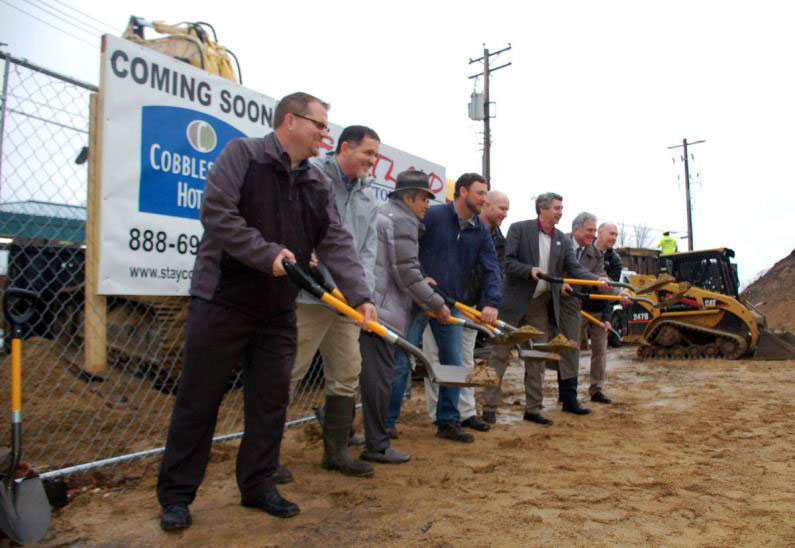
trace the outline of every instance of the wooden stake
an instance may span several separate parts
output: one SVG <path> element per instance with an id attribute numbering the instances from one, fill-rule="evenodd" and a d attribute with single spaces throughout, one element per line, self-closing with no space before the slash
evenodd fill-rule
<path id="1" fill-rule="evenodd" d="M 85 276 L 84 291 L 85 295 L 84 314 L 85 371 L 93 376 L 107 371 L 107 305 L 105 296 L 97 294 L 98 282 L 101 187 L 100 180 L 100 161 L 101 153 L 100 122 L 102 114 L 102 95 L 92 94 L 90 100 L 90 131 L 88 177 L 87 210 L 85 233 L 86 238 L 85 261 Z"/>

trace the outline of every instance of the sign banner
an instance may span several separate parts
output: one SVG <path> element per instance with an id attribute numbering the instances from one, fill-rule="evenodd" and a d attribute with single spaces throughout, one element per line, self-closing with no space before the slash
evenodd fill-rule
<path id="1" fill-rule="evenodd" d="M 227 142 L 235 138 L 264 136 L 272 131 L 273 111 L 278 101 L 175 59 L 117 37 L 105 35 L 103 39 L 100 96 L 102 106 L 101 135 L 99 282 L 98 293 L 108 295 L 188 295 L 195 256 L 203 232 L 199 218 L 205 183 L 209 170 Z M 372 170 L 375 193 L 382 201 L 394 187 L 397 173 L 410 168 L 420 169 L 430 174 L 432 190 L 443 203 L 445 174 L 442 166 L 382 143 L 379 157 Z M 332 151 L 343 128 L 329 123 L 331 136 L 323 145 L 323 152 Z"/>

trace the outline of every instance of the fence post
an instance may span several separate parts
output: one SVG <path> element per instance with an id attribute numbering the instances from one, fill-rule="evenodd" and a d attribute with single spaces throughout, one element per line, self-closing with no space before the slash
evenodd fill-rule
<path id="1" fill-rule="evenodd" d="M 107 305 L 105 296 L 97 294 L 99 255 L 100 202 L 101 198 L 100 173 L 101 140 L 99 134 L 99 121 L 102 115 L 101 95 L 94 93 L 90 97 L 90 130 L 86 222 L 85 228 L 86 246 L 85 252 L 84 317 L 85 371 L 90 374 L 101 374 L 107 370 Z"/>
<path id="2" fill-rule="evenodd" d="M 2 111 L 0 111 L 0 199 L 2 195 L 1 191 L 2 189 L 2 174 L 3 150 L 4 130 L 7 106 L 7 95 L 10 64 L 10 60 L 6 55 L 3 74 L 2 98 Z"/>

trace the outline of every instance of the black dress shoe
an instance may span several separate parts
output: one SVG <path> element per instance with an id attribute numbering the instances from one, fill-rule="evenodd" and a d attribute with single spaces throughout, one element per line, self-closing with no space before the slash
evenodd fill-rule
<path id="1" fill-rule="evenodd" d="M 482 415 L 483 421 L 484 421 L 489 424 L 495 424 L 496 422 L 496 411 L 492 410 L 484 410 Z"/>
<path id="2" fill-rule="evenodd" d="M 543 416 L 542 414 L 538 413 L 525 412 L 523 418 L 524 420 L 532 422 L 543 425 L 552 425 L 553 421 Z"/>
<path id="3" fill-rule="evenodd" d="M 160 523 L 162 530 L 170 532 L 183 530 L 190 527 L 192 523 L 190 512 L 187 504 L 181 503 L 176 504 L 167 505 L 162 508 L 160 516 Z"/>
<path id="4" fill-rule="evenodd" d="M 605 396 L 602 391 L 596 391 L 591 397 L 591 401 L 594 402 L 605 404 L 611 404 L 612 400 Z"/>
<path id="5" fill-rule="evenodd" d="M 458 423 L 448 423 L 444 424 L 439 424 L 436 436 L 439 437 L 462 443 L 470 443 L 474 441 L 474 435 L 464 432 Z"/>
<path id="6" fill-rule="evenodd" d="M 292 517 L 298 514 L 300 510 L 298 505 L 285 499 L 274 489 L 255 499 L 251 500 L 242 500 L 241 504 L 245 507 L 260 509 L 269 514 L 277 517 L 286 518 Z"/>
<path id="7" fill-rule="evenodd" d="M 461 423 L 462 426 L 479 431 L 484 432 L 489 431 L 491 427 L 488 423 L 478 417 L 475 415 L 468 418 Z"/>
<path id="8" fill-rule="evenodd" d="M 278 465 L 272 476 L 272 480 L 277 484 L 286 484 L 292 482 L 294 478 L 290 471 L 285 467 L 281 465 Z"/>
<path id="9" fill-rule="evenodd" d="M 581 405 L 577 400 L 573 402 L 564 402 L 562 408 L 563 412 L 571 413 L 577 415 L 584 415 L 591 414 L 592 410 Z"/>

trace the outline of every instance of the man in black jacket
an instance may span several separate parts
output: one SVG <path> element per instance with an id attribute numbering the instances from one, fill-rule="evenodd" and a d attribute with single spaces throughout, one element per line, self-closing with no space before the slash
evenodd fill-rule
<path id="1" fill-rule="evenodd" d="M 597 337 L 591 339 L 592 349 L 591 358 L 589 394 L 593 402 L 608 404 L 613 401 L 605 396 L 603 391 L 606 380 L 606 363 L 607 337 Z M 604 269 L 610 279 L 620 281 L 621 273 L 623 266 L 619 255 L 614 248 L 618 234 L 617 225 L 607 222 L 599 225 L 597 238 L 594 244 L 597 249 L 602 253 L 604 262 Z M 604 306 L 598 311 L 603 321 L 610 321 L 615 301 L 605 301 Z M 598 344 L 599 348 L 594 347 Z"/>
<path id="2" fill-rule="evenodd" d="M 245 429 L 238 453 L 236 471 L 242 505 L 285 518 L 298 514 L 299 506 L 279 496 L 272 477 L 277 465 L 288 400 L 290 370 L 296 349 L 296 288 L 285 276 L 283 259 L 307 267 L 313 248 L 329 270 L 350 302 L 367 320 L 376 320 L 376 311 L 350 234 L 341 225 L 330 180 L 306 160 L 318 154 L 321 140 L 328 136 L 327 103 L 300 91 L 283 98 L 274 110 L 274 132 L 262 138 L 236 139 L 226 145 L 208 175 L 201 214 L 204 232 L 195 263 L 190 294 L 184 362 L 157 486 L 158 499 L 162 507 L 160 522 L 165 531 L 178 531 L 192 525 L 189 509 L 206 470 L 218 410 L 231 372 L 244 356 L 244 399 Z"/>
<path id="3" fill-rule="evenodd" d="M 605 270 L 609 278 L 614 281 L 620 281 L 621 273 L 623 266 L 620 256 L 614 248 L 618 235 L 618 231 L 617 227 L 614 223 L 606 222 L 600 224 L 598 228 L 597 238 L 595 244 L 598 249 L 602 252 L 605 264 Z M 612 303 L 610 303 L 608 308 L 612 309 Z"/>

